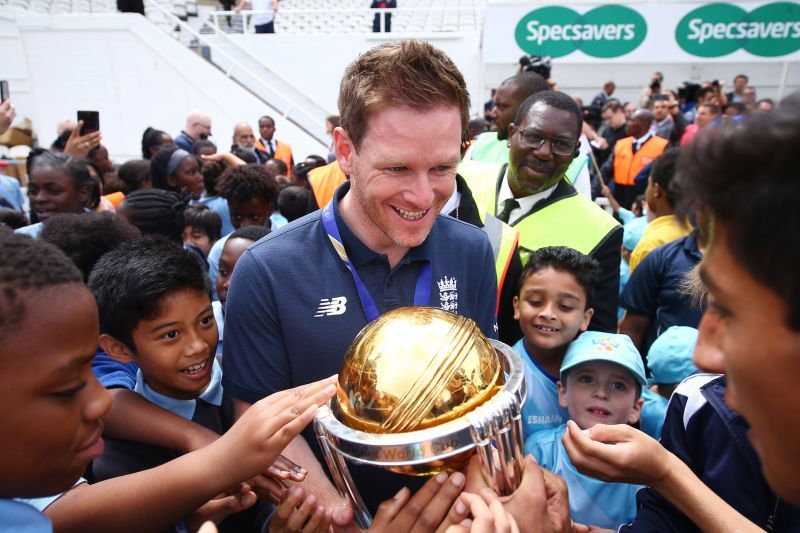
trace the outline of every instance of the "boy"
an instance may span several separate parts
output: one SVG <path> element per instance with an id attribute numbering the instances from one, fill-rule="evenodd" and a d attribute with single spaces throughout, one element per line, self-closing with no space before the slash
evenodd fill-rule
<path id="1" fill-rule="evenodd" d="M 522 356 L 525 364 L 525 376 L 527 383 L 527 397 L 522 407 L 524 432 L 526 437 L 536 431 L 557 426 L 567 421 L 567 412 L 558 404 L 557 377 L 567 348 L 579 333 L 586 331 L 594 310 L 587 305 L 595 286 L 599 270 L 597 261 L 570 248 L 564 247 L 545 247 L 534 252 L 520 275 L 517 293 L 513 301 L 515 319 L 519 321 L 524 337 L 512 347 Z"/>
<path id="2" fill-rule="evenodd" d="M 275 211 L 279 192 L 279 187 L 277 181 L 267 173 L 262 165 L 249 164 L 234 167 L 226 171 L 217 184 L 217 190 L 220 196 L 226 200 L 229 210 L 231 223 L 234 229 L 249 226 L 265 226 L 274 230 L 286 224 L 287 220 Z M 215 243 L 208 255 L 209 271 L 209 279 L 213 290 L 215 286 L 219 260 L 227 235 L 223 237 Z M 219 299 L 215 289 L 212 295 L 214 299 Z"/>
<path id="3" fill-rule="evenodd" d="M 570 418 L 584 431 L 598 424 L 635 424 L 639 419 L 643 403 L 641 393 L 646 384 L 642 359 L 630 339 L 624 335 L 595 332 L 585 332 L 570 344 L 562 363 L 558 385 L 559 404 L 568 410 Z M 526 439 L 526 452 L 533 454 L 541 466 L 563 477 L 569 490 L 572 519 L 576 522 L 598 527 L 613 528 L 630 521 L 636 514 L 636 491 L 641 487 L 634 485 L 603 482 L 579 473 L 571 463 L 561 441 L 566 428 L 566 423 L 548 430 L 538 432 Z"/>
<path id="4" fill-rule="evenodd" d="M 101 419 L 110 407 L 109 396 L 92 375 L 91 362 L 96 348 L 98 331 L 97 307 L 79 272 L 64 254 L 50 244 L 0 230 L 0 337 L 4 347 L 0 354 L 0 449 L 0 530 L 52 531 L 50 520 L 32 507 L 11 498 L 37 498 L 64 491 L 73 486 L 90 461 L 103 452 Z M 253 476 L 275 460 L 282 449 L 314 417 L 315 407 L 330 398 L 335 390 L 330 380 L 304 389 L 299 406 L 297 390 L 277 394 L 260 402 L 258 410 L 252 410 L 226 435 L 202 450 L 185 456 L 156 469 L 90 486 L 83 484 L 71 490 L 48 509 L 58 530 L 88 530 L 141 531 L 162 529 L 221 492 Z"/>
<path id="5" fill-rule="evenodd" d="M 221 216 L 207 206 L 202 204 L 196 204 L 187 208 L 184 212 L 184 220 L 183 239 L 184 247 L 191 245 L 199 249 L 202 254 L 203 258 L 207 258 L 211 248 L 216 241 L 221 237 Z"/>
<path id="6" fill-rule="evenodd" d="M 698 329 L 684 326 L 672 326 L 657 338 L 651 346 L 648 353 L 647 364 L 653 377 L 651 390 L 668 400 L 675 389 L 682 381 L 698 371 L 692 360 L 694 349 L 698 335 Z"/>
<path id="7" fill-rule="evenodd" d="M 263 226 L 246 226 L 233 232 L 226 241 L 219 260 L 219 269 L 216 280 L 216 291 L 220 300 L 212 302 L 215 319 L 217 323 L 219 341 L 216 354 L 221 357 L 223 340 L 225 306 L 228 288 L 236 263 L 248 246 L 270 233 L 269 229 Z"/>
<path id="8" fill-rule="evenodd" d="M 561 425 L 568 419 L 567 410 L 559 404 L 557 386 L 558 376 L 564 356 L 571 342 L 588 327 L 594 310 L 587 305 L 594 291 L 599 269 L 598 262 L 568 247 L 545 247 L 534 252 L 520 277 L 518 294 L 514 299 L 514 318 L 519 320 L 524 337 L 512 347 L 521 355 L 525 364 L 525 376 L 528 384 L 527 397 L 522 407 L 523 429 L 526 437 L 535 432 Z M 655 394 L 646 390 L 644 394 L 645 405 L 640 428 L 655 438 L 659 437 L 666 403 Z"/>

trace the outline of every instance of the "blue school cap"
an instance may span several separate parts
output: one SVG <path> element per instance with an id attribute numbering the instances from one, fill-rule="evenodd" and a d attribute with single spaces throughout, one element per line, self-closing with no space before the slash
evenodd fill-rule
<path id="1" fill-rule="evenodd" d="M 646 217 L 642 216 L 634 219 L 625 224 L 623 228 L 623 240 L 622 244 L 625 249 L 633 251 L 636 246 L 642 237 L 642 236 L 647 225 Z"/>
<path id="2" fill-rule="evenodd" d="M 628 335 L 590 331 L 583 333 L 569 345 L 560 369 L 561 379 L 566 371 L 581 364 L 592 361 L 605 361 L 617 364 L 629 370 L 640 384 L 645 388 L 646 384 L 645 371 L 641 356 Z"/>
<path id="3" fill-rule="evenodd" d="M 698 335 L 698 329 L 682 326 L 672 326 L 656 339 L 651 346 L 648 353 L 648 365 L 653 375 L 654 383 L 672 384 L 681 382 L 699 369 L 693 364 L 692 356 Z"/>

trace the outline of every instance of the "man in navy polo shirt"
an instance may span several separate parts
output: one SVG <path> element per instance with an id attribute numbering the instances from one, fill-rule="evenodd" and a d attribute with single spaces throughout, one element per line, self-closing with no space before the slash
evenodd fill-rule
<path id="1" fill-rule="evenodd" d="M 661 333 L 673 326 L 685 326 L 697 328 L 704 310 L 692 304 L 691 297 L 681 292 L 681 285 L 687 273 L 701 261 L 705 242 L 704 230 L 696 230 L 689 235 L 659 247 L 648 254 L 631 276 L 624 289 L 620 304 L 626 311 L 621 331 L 629 335 L 644 356 L 653 342 Z"/>
<path id="2" fill-rule="evenodd" d="M 224 388 L 237 399 L 238 415 L 263 396 L 339 372 L 347 348 L 366 323 L 392 308 L 411 305 L 431 305 L 473 318 L 487 336 L 496 337 L 496 281 L 493 255 L 486 235 L 476 227 L 438 214 L 454 191 L 462 134 L 468 121 L 469 98 L 462 75 L 446 55 L 424 42 L 403 41 L 384 44 L 363 54 L 347 68 L 340 90 L 341 126 L 333 131 L 337 161 L 350 180 L 340 186 L 330 204 L 284 227 L 250 247 L 239 260 L 228 292 L 224 341 Z M 308 429 L 283 452 L 310 471 L 302 487 L 326 506 L 339 505 L 339 496 L 326 477 L 314 432 Z M 351 471 L 365 501 L 373 513 L 380 502 L 390 498 L 404 485 L 413 487 L 417 480 L 370 467 L 352 467 Z"/>

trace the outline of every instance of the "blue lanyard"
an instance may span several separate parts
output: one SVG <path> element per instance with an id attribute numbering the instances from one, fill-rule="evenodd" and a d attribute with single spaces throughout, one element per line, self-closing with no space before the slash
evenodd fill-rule
<path id="1" fill-rule="evenodd" d="M 334 197 L 324 208 L 321 215 L 323 224 L 331 243 L 342 261 L 351 273 L 365 314 L 369 323 L 380 316 L 374 301 L 348 257 L 344 246 L 334 217 L 333 208 Z M 419 270 L 414 297 L 414 306 L 429 306 L 431 279 L 431 262 L 426 260 Z"/>

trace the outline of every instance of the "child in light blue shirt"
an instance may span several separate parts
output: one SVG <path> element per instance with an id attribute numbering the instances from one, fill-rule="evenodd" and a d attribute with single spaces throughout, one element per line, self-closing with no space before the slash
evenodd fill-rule
<path id="1" fill-rule="evenodd" d="M 557 387 L 560 406 L 568 411 L 570 417 L 583 431 L 597 424 L 635 424 L 639 419 L 643 403 L 640 396 L 646 382 L 642 359 L 628 336 L 596 332 L 584 332 L 571 344 L 564 358 Z M 619 525 L 630 522 L 636 515 L 636 493 L 641 486 L 619 483 L 607 483 L 582 474 L 573 466 L 561 440 L 566 430 L 566 422 L 559 426 L 535 433 L 526 439 L 526 452 L 534 455 L 541 466 L 561 476 L 568 485 L 571 516 L 575 522 L 598 527 L 616 529 Z"/>

